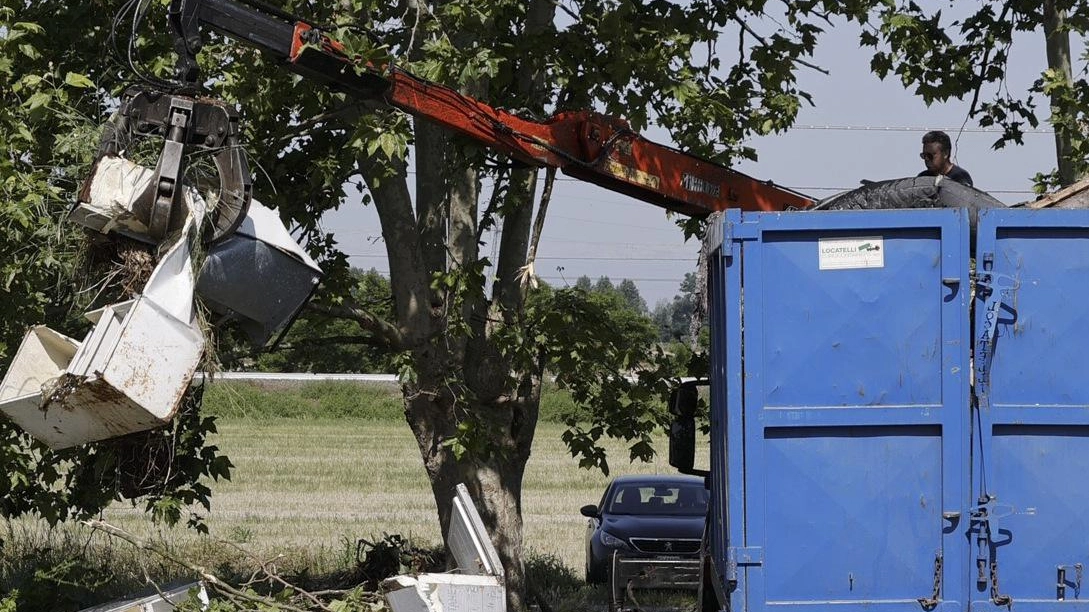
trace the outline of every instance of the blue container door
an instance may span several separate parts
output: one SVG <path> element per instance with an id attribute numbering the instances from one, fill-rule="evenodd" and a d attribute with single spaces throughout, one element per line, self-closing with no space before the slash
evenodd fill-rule
<path id="1" fill-rule="evenodd" d="M 996 610 L 996 605 L 1011 602 L 1017 610 L 1089 610 L 1089 575 L 1083 576 L 1089 565 L 1089 490 L 1085 483 L 1089 464 L 1089 211 L 1039 210 L 995 210 L 982 215 L 978 232 L 975 361 L 975 392 L 979 404 L 974 416 L 972 497 L 978 500 L 972 523 L 973 566 L 970 578 L 973 610 Z"/>
<path id="2" fill-rule="evenodd" d="M 743 521 L 731 512 L 728 557 L 737 583 L 732 610 L 962 610 L 967 606 L 969 551 L 961 516 L 968 508 L 969 325 L 968 226 L 959 210 L 898 211 L 884 211 L 729 215 L 725 233 L 741 260 L 742 274 L 728 275 L 734 282 L 727 292 L 742 303 L 741 345 L 741 404 L 728 406 L 730 421 L 742 420 L 745 462 L 731 462 L 731 481 L 742 469 L 744 486 Z"/>

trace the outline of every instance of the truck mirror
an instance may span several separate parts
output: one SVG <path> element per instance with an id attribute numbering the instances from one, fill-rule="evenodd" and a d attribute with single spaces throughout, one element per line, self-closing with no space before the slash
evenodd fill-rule
<path id="1" fill-rule="evenodd" d="M 669 440 L 669 464 L 682 473 L 693 473 L 695 449 L 695 417 L 690 414 L 686 416 L 679 416 L 674 419 L 670 427 Z"/>
<path id="2" fill-rule="evenodd" d="M 692 417 L 696 414 L 697 410 L 699 396 L 698 389 L 695 385 L 687 384 L 682 384 L 671 392 L 669 402 L 669 407 L 670 413 L 677 417 Z"/>

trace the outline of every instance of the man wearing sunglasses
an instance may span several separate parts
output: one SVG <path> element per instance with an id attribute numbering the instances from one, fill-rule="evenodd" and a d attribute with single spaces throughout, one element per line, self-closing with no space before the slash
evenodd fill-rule
<path id="1" fill-rule="evenodd" d="M 973 186 L 973 181 L 967 171 L 951 162 L 951 142 L 949 137 L 944 131 L 930 131 L 922 137 L 923 151 L 919 154 L 927 169 L 917 176 L 937 176 L 941 175 L 968 186 Z"/>

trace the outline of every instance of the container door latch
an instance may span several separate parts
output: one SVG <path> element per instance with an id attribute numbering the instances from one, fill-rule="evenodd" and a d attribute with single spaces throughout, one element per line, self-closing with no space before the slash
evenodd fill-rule
<path id="1" fill-rule="evenodd" d="M 1074 588 L 1074 595 L 1075 599 L 1079 598 L 1080 594 L 1083 575 L 1083 564 L 1078 563 L 1071 566 L 1065 565 L 1061 565 L 1057 566 L 1057 583 L 1056 600 L 1061 601 L 1066 600 L 1066 591 L 1069 584 L 1067 576 L 1068 569 L 1072 569 L 1075 575 Z"/>
<path id="2" fill-rule="evenodd" d="M 986 254 L 984 260 L 985 270 L 977 272 L 976 285 L 977 295 L 983 299 L 983 323 L 976 342 L 974 359 L 975 367 L 975 381 L 976 393 L 981 407 L 987 407 L 989 400 L 989 383 L 998 330 L 997 325 L 1003 304 L 1012 304 L 1012 295 L 1019 285 L 1018 280 L 1011 276 L 991 273 L 989 269 L 993 262 L 993 256 Z"/>

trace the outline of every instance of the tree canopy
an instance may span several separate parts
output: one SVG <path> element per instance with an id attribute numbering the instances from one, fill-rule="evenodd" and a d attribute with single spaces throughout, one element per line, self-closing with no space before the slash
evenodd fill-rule
<path id="1" fill-rule="evenodd" d="M 1089 107 L 1089 77 L 1084 69 L 1086 57 L 1080 58 L 1083 69 L 1075 71 L 1070 42 L 1071 33 L 1083 38 L 1089 30 L 1089 6 L 1072 0 L 1046 0 L 1037 3 L 1014 0 L 985 0 L 970 8 L 941 4 L 909 1 L 877 3 L 860 38 L 861 45 L 874 49 L 871 67 L 879 77 L 894 77 L 928 103 L 953 99 L 970 99 L 969 117 L 976 120 L 981 127 L 1000 127 L 1001 133 L 993 145 L 997 149 L 1012 143 L 1021 144 L 1025 130 L 1038 127 L 1046 120 L 1056 131 L 1056 168 L 1036 174 L 1038 191 L 1069 184 L 1086 175 L 1089 145 L 1084 127 Z M 1048 63 L 1026 92 L 1010 88 L 1007 81 L 1011 58 L 1027 36 L 1043 36 Z M 1047 99 L 1048 116 L 1040 117 L 1040 98 Z"/>

